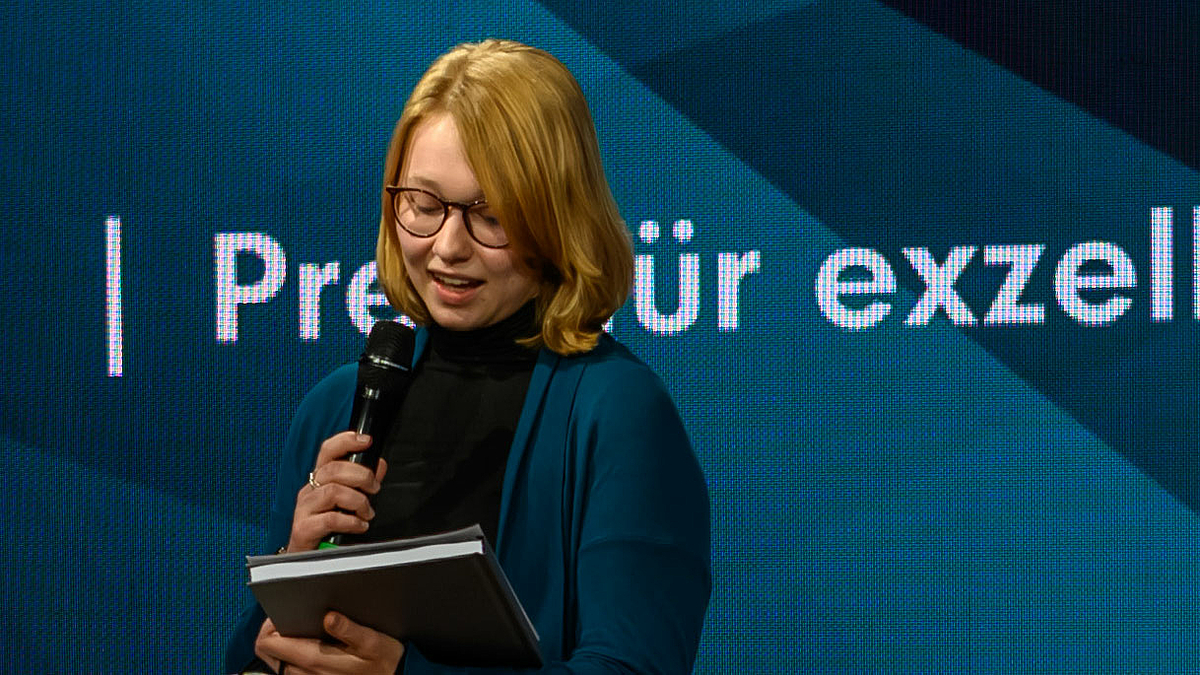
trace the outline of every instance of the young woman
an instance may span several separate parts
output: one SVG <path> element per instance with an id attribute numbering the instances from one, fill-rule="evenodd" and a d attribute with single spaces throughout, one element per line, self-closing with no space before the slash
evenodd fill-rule
<path id="1" fill-rule="evenodd" d="M 346 431 L 355 383 L 355 366 L 340 367 L 316 386 L 302 402 L 286 443 L 267 535 L 271 546 L 310 551 L 330 532 L 347 532 L 380 539 L 431 533 L 481 523 L 509 580 L 539 633 L 547 673 L 687 673 L 692 669 L 710 591 L 708 502 L 705 483 L 674 405 L 656 375 L 602 330 L 602 324 L 628 297 L 632 273 L 631 242 L 606 183 L 592 121 L 579 85 L 561 63 L 543 51 L 505 40 L 458 46 L 435 61 L 416 86 L 395 129 L 386 161 L 377 259 L 380 282 L 393 306 L 419 323 L 414 377 L 376 473 L 342 459 L 371 442 Z M 436 673 L 444 670 L 392 638 L 332 612 L 326 619 L 329 641 L 282 637 L 256 605 L 246 611 L 226 653 L 226 669 L 239 672 L 254 662 L 289 673 Z"/>

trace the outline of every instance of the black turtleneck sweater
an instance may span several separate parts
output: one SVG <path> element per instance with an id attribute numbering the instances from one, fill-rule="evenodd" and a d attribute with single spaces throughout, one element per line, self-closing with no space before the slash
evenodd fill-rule
<path id="1" fill-rule="evenodd" d="M 496 540 L 502 484 L 506 462 L 538 351 L 517 344 L 515 340 L 535 334 L 535 310 L 532 301 L 508 318 L 486 328 L 469 331 L 451 331 L 431 324 L 425 356 L 416 367 L 413 379 L 382 453 L 389 466 L 380 492 L 372 499 L 376 513 L 364 538 L 370 542 L 435 533 L 479 523 L 493 546 Z"/>

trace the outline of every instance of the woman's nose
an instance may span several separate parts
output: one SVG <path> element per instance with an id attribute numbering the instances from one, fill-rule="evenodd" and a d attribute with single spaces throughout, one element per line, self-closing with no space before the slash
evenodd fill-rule
<path id="1" fill-rule="evenodd" d="M 465 215 L 461 209 L 454 208 L 448 215 L 442 227 L 435 236 L 433 251 L 440 258 L 444 260 L 461 260 L 469 258 L 473 251 L 472 241 L 465 220 Z"/>

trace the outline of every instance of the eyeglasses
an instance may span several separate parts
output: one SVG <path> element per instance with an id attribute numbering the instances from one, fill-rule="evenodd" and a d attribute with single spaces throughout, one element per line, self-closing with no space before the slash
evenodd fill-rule
<path id="1" fill-rule="evenodd" d="M 449 215 L 451 207 L 461 210 L 468 234 L 481 245 L 490 248 L 502 248 L 508 245 L 507 234 L 491 207 L 485 200 L 468 203 L 446 201 L 428 191 L 418 188 L 394 186 L 386 186 L 385 190 L 391 195 L 393 211 L 396 222 L 407 232 L 415 237 L 428 238 L 439 232 Z"/>

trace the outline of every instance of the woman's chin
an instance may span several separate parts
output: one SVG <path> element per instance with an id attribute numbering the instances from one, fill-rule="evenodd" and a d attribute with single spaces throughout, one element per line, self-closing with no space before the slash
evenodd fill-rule
<path id="1" fill-rule="evenodd" d="M 465 331 L 485 327 L 488 323 L 479 313 L 469 308 L 455 308 L 439 306 L 430 308 L 430 313 L 435 323 L 444 329 L 458 331 Z"/>

